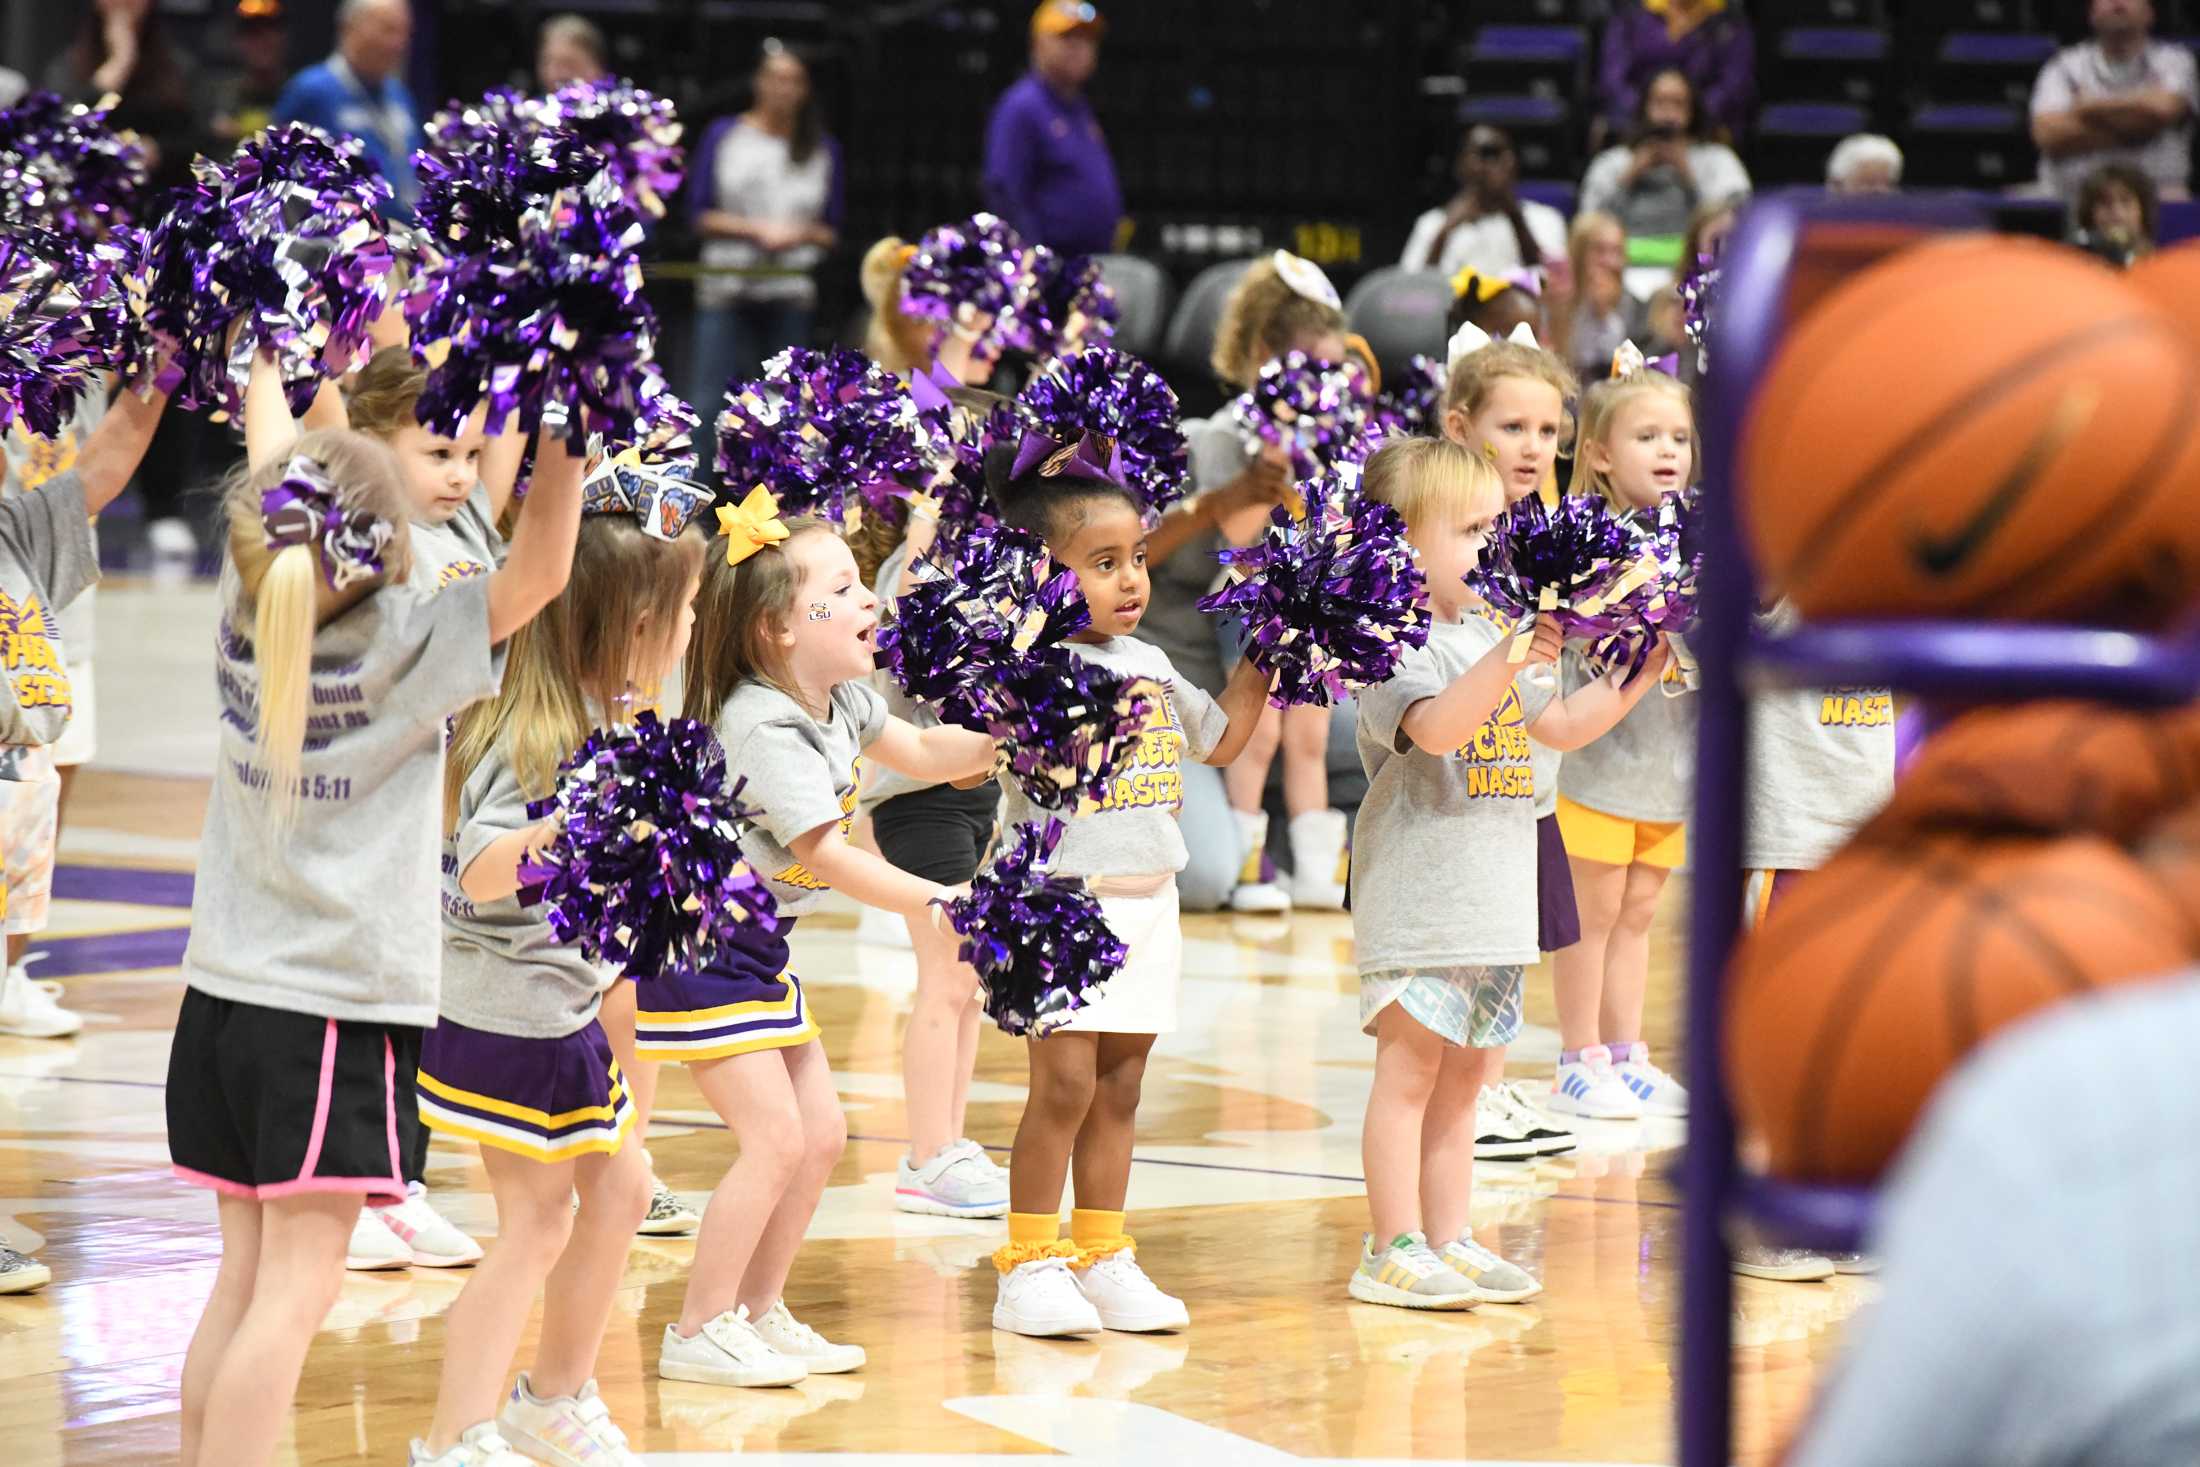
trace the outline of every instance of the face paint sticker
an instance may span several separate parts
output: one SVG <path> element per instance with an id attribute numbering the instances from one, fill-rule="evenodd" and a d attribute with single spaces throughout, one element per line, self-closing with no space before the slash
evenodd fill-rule
<path id="1" fill-rule="evenodd" d="M 827 604 L 823 602 L 814 602 L 809 605 L 807 613 L 807 619 L 813 622 L 831 620 L 832 614 Z"/>

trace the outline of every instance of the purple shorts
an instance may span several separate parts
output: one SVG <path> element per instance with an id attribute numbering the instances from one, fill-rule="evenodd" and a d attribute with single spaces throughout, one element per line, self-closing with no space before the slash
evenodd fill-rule
<path id="1" fill-rule="evenodd" d="M 1556 814 L 1537 819 L 1537 861 L 1539 949 L 1548 954 L 1578 943 L 1581 933 L 1577 902 L 1568 858 Z"/>

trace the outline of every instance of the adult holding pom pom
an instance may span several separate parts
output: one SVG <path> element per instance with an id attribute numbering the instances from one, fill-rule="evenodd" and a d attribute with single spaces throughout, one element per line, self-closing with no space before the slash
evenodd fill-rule
<path id="1" fill-rule="evenodd" d="M 537 1457 L 583 1442 L 609 1462 L 626 1459 L 626 1439 L 594 1391 L 595 1362 L 632 1236 L 651 1202 L 651 1170 L 634 1130 L 638 1106 L 598 1016 L 606 996 L 632 971 L 654 972 L 669 951 L 697 961 L 721 944 L 777 940 L 771 897 L 738 857 L 735 802 L 710 728 L 634 710 L 638 699 L 673 673 L 686 649 L 705 548 L 699 488 L 597 473 L 586 480 L 570 581 L 557 598 L 513 637 L 499 692 L 457 718 L 445 767 L 440 1019 L 421 1041 L 419 1112 L 429 1130 L 478 1143 L 497 1211 L 497 1236 L 450 1310 L 434 1417 L 410 1452 L 413 1464 L 468 1467 L 510 1446 Z M 507 1373 L 538 1294 L 545 1308 L 532 1364 L 509 1390 Z"/>
<path id="2" fill-rule="evenodd" d="M 741 854 L 765 880 L 789 929 L 835 888 L 864 904 L 927 920 L 916 930 L 953 960 L 953 939 L 934 903 L 955 893 L 949 886 L 906 873 L 848 842 L 867 755 L 922 781 L 977 780 L 993 766 L 992 741 L 967 729 L 919 729 L 891 716 L 870 682 L 877 607 L 844 541 L 821 518 L 782 519 L 767 486 L 717 510 L 720 538 L 709 557 L 685 670 L 685 713 L 716 728 L 730 776 L 759 808 L 741 836 Z M 662 1378 L 725 1386 L 773 1386 L 862 1366 L 862 1348 L 827 1341 L 789 1315 L 781 1296 L 802 1238 L 845 1140 L 845 1121 L 800 977 L 788 971 L 784 929 L 777 942 L 721 948 L 705 962 L 641 976 L 636 1041 L 641 1058 L 684 1061 L 699 1090 L 741 1140 L 740 1157 L 709 1199 L 679 1320 L 667 1327 L 658 1366 Z"/>
<path id="3" fill-rule="evenodd" d="M 1052 861 L 1059 876 L 1085 878 L 1126 957 L 1100 997 L 1030 1044 L 1031 1090 L 1011 1157 L 1009 1242 L 993 1257 L 1000 1279 L 993 1316 L 994 1327 L 1034 1336 L 1182 1328 L 1189 1311 L 1144 1274 L 1124 1221 L 1140 1079 L 1155 1037 L 1174 1028 L 1183 957 L 1175 877 L 1188 858 L 1177 816 L 1189 761 L 1226 764 L 1244 748 L 1270 690 L 1267 676 L 1250 661 L 1241 664 L 1219 702 L 1175 671 L 1166 652 L 1135 638 L 1151 593 L 1147 572 L 1147 499 L 1125 481 L 1122 457 L 1087 427 L 1091 419 L 1064 411 L 1058 417 L 1034 414 L 1018 443 L 1000 445 L 987 464 L 1004 523 L 1041 536 L 1054 561 L 1075 573 L 1092 620 L 1067 645 L 1082 670 L 1110 674 L 1109 697 L 1122 695 L 1126 676 L 1158 686 L 1129 765 L 1107 782 L 1096 807 L 1069 813 Z M 1041 809 L 1019 778 L 1005 777 L 1004 825 L 1012 828 L 1040 818 Z M 1060 1238 L 1059 1204 L 1074 1160 L 1078 1182 L 1069 1239 Z M 1067 705 L 1057 690 L 1036 706 L 1062 717 Z M 1077 690 L 1078 700 L 1101 696 L 1095 684 Z"/>

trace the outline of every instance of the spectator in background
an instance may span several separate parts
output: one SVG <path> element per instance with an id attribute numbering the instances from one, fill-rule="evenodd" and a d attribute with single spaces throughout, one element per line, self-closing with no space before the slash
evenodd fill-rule
<path id="1" fill-rule="evenodd" d="M 2188 199 L 2193 123 L 2200 96 L 2193 53 L 2184 46 L 2149 39 L 2154 14 L 2149 0 L 2091 0 L 2090 17 L 2094 40 L 2059 51 L 2043 68 L 2031 97 L 2032 135 L 2042 154 L 2041 185 L 2068 205 L 2076 203 L 2083 180 L 2103 163 L 2134 164 L 2151 178 L 2160 199 Z"/>
<path id="2" fill-rule="evenodd" d="M 0 66 L 0 108 L 12 106 L 28 91 L 28 80 L 22 73 Z"/>
<path id="3" fill-rule="evenodd" d="M 2071 243 L 2119 267 L 2127 267 L 2154 251 L 2158 236 L 2158 198 L 2152 179 L 2141 169 L 2126 163 L 2110 163 L 2097 168 L 2083 181 L 2072 219 Z"/>
<path id="4" fill-rule="evenodd" d="M 1879 194 L 1896 192 L 1900 189 L 1904 160 L 1899 147 L 1886 136 L 1859 133 L 1843 139 L 1832 152 L 1827 163 L 1826 180 L 1828 191 L 1841 194 Z"/>
<path id="5" fill-rule="evenodd" d="M 235 7 L 232 35 L 233 64 L 214 71 L 210 87 L 212 98 L 211 130 L 221 141 L 231 144 L 261 131 L 270 124 L 285 82 L 288 37 L 281 0 L 241 0 Z"/>
<path id="6" fill-rule="evenodd" d="M 1683 265 L 1682 237 L 1697 210 L 1748 194 L 1752 181 L 1733 148 L 1707 138 L 1700 96 L 1686 74 L 1670 67 L 1649 79 L 1629 142 L 1611 147 L 1595 157 L 1584 178 L 1578 203 L 1581 211 L 1610 213 L 1626 230 L 1630 265 L 1671 271 Z"/>
<path id="7" fill-rule="evenodd" d="M 1105 23 L 1093 5 L 1075 0 L 1047 0 L 1035 10 L 1031 23 L 1031 70 L 1002 94 L 991 114 L 985 144 L 982 190 L 987 206 L 1029 239 L 1068 255 L 1105 253 L 1115 248 L 1124 204 L 1111 153 L 1083 90 L 1095 71 Z"/>
<path id="8" fill-rule="evenodd" d="M 74 101 L 95 102 L 112 92 L 121 98 L 109 116 L 115 127 L 136 131 L 150 145 L 151 183 L 155 192 L 190 181 L 190 163 L 203 142 L 200 120 L 207 115 L 205 100 L 194 86 L 195 73 L 187 59 L 170 43 L 162 18 L 149 0 L 100 0 L 82 7 L 82 18 L 72 44 L 48 66 L 43 86 Z"/>
<path id="9" fill-rule="evenodd" d="M 753 377 L 762 363 L 787 345 L 808 343 L 817 297 L 814 271 L 837 241 L 842 216 L 844 179 L 839 145 L 823 134 L 809 69 L 794 51 L 775 40 L 766 43 L 753 76 L 753 100 L 748 111 L 710 123 L 689 159 L 688 202 L 706 272 L 697 284 L 695 403 L 716 404 L 729 377 Z"/>
<path id="10" fill-rule="evenodd" d="M 1513 139 L 1501 129 L 1478 124 L 1464 134 L 1453 168 L 1458 190 L 1446 206 L 1425 211 L 1414 223 L 1400 261 L 1408 269 L 1435 269 L 1450 277 L 1465 267 L 1490 276 L 1562 261 L 1567 247 L 1564 216 L 1550 206 L 1517 197 L 1518 162 Z"/>
<path id="11" fill-rule="evenodd" d="M 1746 133 L 1755 112 L 1754 41 L 1749 23 L 1723 0 L 1622 0 L 1606 23 L 1599 63 L 1600 129 L 1607 135 L 1623 135 L 1641 112 L 1647 91 L 1662 72 L 1679 70 L 1702 100 L 1700 109 L 1707 120 L 1706 133 L 1730 141 Z"/>
<path id="12" fill-rule="evenodd" d="M 599 81 L 610 75 L 608 46 L 604 34 L 594 23 L 576 14 L 566 13 L 549 18 L 540 29 L 535 74 L 539 89 L 546 94 L 575 81 Z"/>
<path id="13" fill-rule="evenodd" d="M 410 47 L 412 16 L 408 0 L 344 0 L 337 13 L 338 48 L 327 60 L 302 70 L 285 87 L 275 107 L 275 122 L 306 122 L 336 135 L 355 137 L 363 143 L 367 161 L 392 185 L 396 195 L 388 213 L 410 221 L 420 191 L 411 158 L 424 137 L 417 107 L 400 75 Z"/>
<path id="14" fill-rule="evenodd" d="M 1624 341 L 1633 340 L 1647 352 L 1650 346 L 1648 307 L 1625 289 L 1627 244 L 1624 226 L 1610 213 L 1588 212 L 1576 215 L 1568 241 L 1576 292 L 1559 347 L 1584 381 L 1597 381 L 1608 375 L 1614 352 Z"/>

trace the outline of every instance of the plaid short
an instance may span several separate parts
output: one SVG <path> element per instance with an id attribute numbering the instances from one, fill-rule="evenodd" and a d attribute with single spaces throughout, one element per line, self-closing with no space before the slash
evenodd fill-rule
<path id="1" fill-rule="evenodd" d="M 4 858 L 5 928 L 10 935 L 39 933 L 47 927 L 56 853 L 60 780 L 50 747 L 12 747 L 4 751 L 5 777 L 0 777 L 0 858 Z"/>
<path id="2" fill-rule="evenodd" d="M 1516 1038 L 1523 1024 L 1524 968 L 1520 965 L 1463 965 L 1437 969 L 1381 972 L 1361 977 L 1361 1026 L 1364 1033 L 1374 1035 L 1381 1010 L 1396 1002 L 1419 1023 L 1454 1046 L 1492 1048 L 1507 1045 Z"/>

